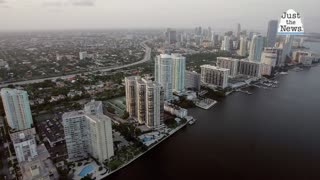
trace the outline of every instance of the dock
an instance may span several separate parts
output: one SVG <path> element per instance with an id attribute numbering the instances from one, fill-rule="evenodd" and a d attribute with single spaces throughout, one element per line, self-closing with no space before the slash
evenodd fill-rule
<path id="1" fill-rule="evenodd" d="M 195 103 L 196 106 L 203 109 L 207 110 L 214 106 L 214 105 L 218 102 L 212 99 L 207 98 L 202 100 L 201 100 Z"/>
<path id="2" fill-rule="evenodd" d="M 235 91 L 238 92 L 244 93 L 250 95 L 254 94 L 248 91 L 244 91 L 240 89 Z"/>

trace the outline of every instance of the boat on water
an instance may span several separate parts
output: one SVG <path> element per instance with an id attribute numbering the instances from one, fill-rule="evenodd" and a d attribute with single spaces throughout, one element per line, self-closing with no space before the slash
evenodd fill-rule
<path id="1" fill-rule="evenodd" d="M 193 119 L 188 122 L 189 125 L 193 125 L 195 123 L 196 119 Z"/>
<path id="2" fill-rule="evenodd" d="M 288 75 L 288 72 L 280 72 L 281 75 Z"/>
<path id="3" fill-rule="evenodd" d="M 303 71 L 303 69 L 299 67 L 296 67 L 291 70 L 298 72 L 301 71 Z"/>

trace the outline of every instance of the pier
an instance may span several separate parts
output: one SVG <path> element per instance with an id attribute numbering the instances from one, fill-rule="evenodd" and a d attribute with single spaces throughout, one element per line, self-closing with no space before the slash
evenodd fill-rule
<path id="1" fill-rule="evenodd" d="M 244 93 L 250 95 L 254 94 L 248 91 L 244 91 L 240 89 L 239 89 L 235 91 L 238 92 Z"/>

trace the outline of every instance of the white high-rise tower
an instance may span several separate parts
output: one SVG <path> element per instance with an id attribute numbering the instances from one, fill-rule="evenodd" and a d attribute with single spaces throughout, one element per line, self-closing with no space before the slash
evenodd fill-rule
<path id="1" fill-rule="evenodd" d="M 33 123 L 31 111 L 27 92 L 22 90 L 4 88 L 2 89 L 1 90 L 1 95 L 7 120 L 9 126 L 13 129 L 18 130 L 22 130 L 31 128 Z"/>
<path id="2" fill-rule="evenodd" d="M 76 161 L 88 157 L 88 153 L 95 158 L 101 163 L 108 159 L 114 155 L 112 129 L 111 119 L 103 114 L 102 109 L 102 101 L 91 101 L 85 105 L 84 111 L 76 111 L 64 113 L 62 117 L 64 129 L 65 137 L 69 160 Z"/>
<path id="3" fill-rule="evenodd" d="M 167 100 L 171 100 L 173 99 L 173 95 L 172 74 L 172 59 L 170 55 L 166 54 L 160 54 L 160 55 L 156 57 L 155 64 L 155 81 L 159 83 L 163 87 L 164 93 L 164 99 Z"/>
<path id="4" fill-rule="evenodd" d="M 179 54 L 172 54 L 172 59 L 173 67 L 172 65 L 173 74 L 172 72 L 173 78 L 173 82 L 172 80 L 173 86 L 173 91 L 178 92 L 182 92 L 184 91 L 185 83 L 185 78 L 186 62 L 185 57 L 184 57 Z"/>

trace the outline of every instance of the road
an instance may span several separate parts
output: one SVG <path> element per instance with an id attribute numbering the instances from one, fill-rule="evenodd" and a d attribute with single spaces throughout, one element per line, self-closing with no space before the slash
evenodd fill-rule
<path id="1" fill-rule="evenodd" d="M 129 67 L 143 63 L 149 61 L 151 58 L 151 48 L 146 45 L 146 42 L 148 41 L 145 41 L 140 44 L 145 48 L 145 54 L 143 59 L 139 61 L 133 63 L 115 67 L 101 68 L 98 69 L 93 71 L 88 72 L 76 73 L 68 75 L 51 77 L 47 78 L 43 78 L 39 79 L 22 81 L 17 82 L 5 83 L 0 85 L 0 88 L 5 87 L 9 85 L 23 85 L 27 84 L 36 83 L 42 82 L 46 80 L 55 80 L 60 78 L 62 79 L 66 79 L 74 77 L 75 75 L 79 75 L 84 74 L 86 75 L 90 73 L 98 72 L 98 71 L 102 72 L 106 72 L 114 70 L 116 70 Z"/>

